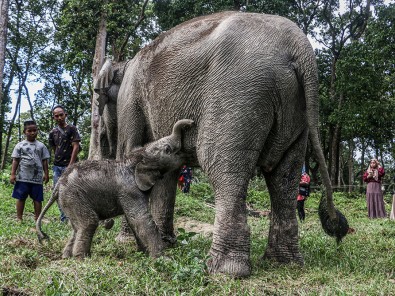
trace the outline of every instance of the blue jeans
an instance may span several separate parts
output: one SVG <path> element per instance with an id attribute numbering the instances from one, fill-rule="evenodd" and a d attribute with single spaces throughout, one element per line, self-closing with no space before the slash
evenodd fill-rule
<path id="1" fill-rule="evenodd" d="M 54 164 L 53 169 L 53 185 L 55 189 L 55 186 L 63 172 L 65 171 L 67 167 L 61 166 L 55 166 Z M 60 218 L 61 222 L 65 222 L 67 219 L 67 218 L 61 208 L 57 199 L 57 203 L 60 213 Z"/>

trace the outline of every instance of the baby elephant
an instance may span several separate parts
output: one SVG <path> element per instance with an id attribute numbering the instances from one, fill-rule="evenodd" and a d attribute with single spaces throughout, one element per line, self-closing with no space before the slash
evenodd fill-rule
<path id="1" fill-rule="evenodd" d="M 90 255 L 90 250 L 92 239 L 100 220 L 108 219 L 124 214 L 130 227 L 134 232 L 139 250 L 147 252 L 154 257 L 159 256 L 165 247 L 158 229 L 149 211 L 148 196 L 145 192 L 153 186 L 156 180 L 160 179 L 165 173 L 179 168 L 183 162 L 183 158 L 180 152 L 182 139 L 181 134 L 182 128 L 193 124 L 193 120 L 183 119 L 174 124 L 172 135 L 160 139 L 134 151 L 131 157 L 123 161 L 108 160 L 92 161 L 83 161 L 70 166 L 62 175 L 58 182 L 50 199 L 37 220 L 36 227 L 39 241 L 48 237 L 41 229 L 41 222 L 46 212 L 54 202 L 58 199 L 61 207 L 70 221 L 73 231 L 63 251 L 62 258 L 77 257 L 84 257 Z"/>

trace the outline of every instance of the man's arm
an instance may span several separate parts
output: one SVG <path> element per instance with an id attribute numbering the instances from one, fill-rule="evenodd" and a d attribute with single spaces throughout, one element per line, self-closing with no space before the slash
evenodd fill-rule
<path id="1" fill-rule="evenodd" d="M 79 150 L 79 142 L 72 142 L 72 148 L 73 148 L 70 161 L 69 165 L 73 164 L 76 161 Z"/>

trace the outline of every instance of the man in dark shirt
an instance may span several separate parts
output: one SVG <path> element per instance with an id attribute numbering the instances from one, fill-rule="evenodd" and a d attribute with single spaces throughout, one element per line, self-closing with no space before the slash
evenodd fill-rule
<path id="1" fill-rule="evenodd" d="M 81 139 L 78 131 L 76 127 L 66 122 L 67 114 L 63 106 L 57 104 L 52 110 L 54 120 L 56 121 L 57 125 L 49 134 L 49 145 L 54 153 L 53 172 L 53 182 L 55 186 L 59 178 L 66 168 L 70 165 L 77 161 L 77 157 L 80 147 L 80 143 Z M 64 214 L 60 207 L 59 208 L 61 214 L 60 218 L 62 222 L 65 222 L 67 219 Z"/>

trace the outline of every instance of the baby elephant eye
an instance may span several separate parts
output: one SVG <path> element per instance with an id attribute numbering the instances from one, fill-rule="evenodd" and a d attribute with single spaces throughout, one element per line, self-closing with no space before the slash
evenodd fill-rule
<path id="1" fill-rule="evenodd" d="M 172 150 L 170 146 L 169 145 L 165 145 L 165 153 L 167 154 L 171 154 L 172 152 Z"/>

